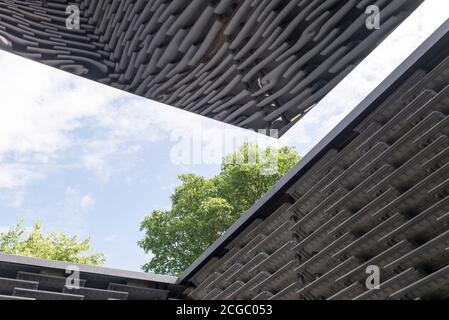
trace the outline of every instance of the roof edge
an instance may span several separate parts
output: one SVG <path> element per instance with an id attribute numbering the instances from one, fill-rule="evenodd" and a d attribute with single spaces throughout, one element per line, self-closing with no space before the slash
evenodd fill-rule
<path id="1" fill-rule="evenodd" d="M 68 266 L 74 266 L 78 267 L 80 272 L 114 277 L 127 278 L 133 280 L 139 280 L 170 284 L 174 284 L 177 282 L 177 278 L 171 276 L 140 272 L 122 270 L 118 269 L 92 266 L 68 262 L 50 260 L 14 255 L 4 254 L 0 253 L 0 262 L 43 268 L 63 270 L 66 270 Z"/>

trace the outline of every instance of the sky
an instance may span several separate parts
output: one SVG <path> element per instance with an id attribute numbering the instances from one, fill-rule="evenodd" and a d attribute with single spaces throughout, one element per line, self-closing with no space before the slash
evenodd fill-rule
<path id="1" fill-rule="evenodd" d="M 277 146 L 292 146 L 303 156 L 310 150 L 437 28 L 449 17 L 449 0 L 427 0 L 416 11 L 344 80 L 298 123 L 278 140 L 212 120 L 139 97 L 0 51 L 0 232 L 6 230 L 22 218 L 27 228 L 32 227 L 37 219 L 41 221 L 45 232 L 60 231 L 85 237 L 91 236 L 93 248 L 107 255 L 106 266 L 116 268 L 137 271 L 151 258 L 136 245 L 143 235 L 139 230 L 139 224 L 152 210 L 170 208 L 170 196 L 178 183 L 177 174 L 190 172 L 209 177 L 219 173 L 221 157 L 246 140 Z"/>

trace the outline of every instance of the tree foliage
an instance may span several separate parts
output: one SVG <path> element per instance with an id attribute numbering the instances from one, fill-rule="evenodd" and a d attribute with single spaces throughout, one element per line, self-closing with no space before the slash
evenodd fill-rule
<path id="1" fill-rule="evenodd" d="M 94 252 L 90 244 L 91 239 L 79 240 L 77 236 L 69 236 L 63 233 L 51 233 L 47 236 L 42 233 L 42 227 L 40 222 L 37 222 L 31 232 L 27 233 L 23 226 L 22 220 L 5 232 L 0 233 L 0 253 L 19 255 L 39 258 L 99 266 L 103 265 L 106 259 L 104 254 Z"/>
<path id="2" fill-rule="evenodd" d="M 261 149 L 258 145 L 251 143 L 246 143 L 237 152 L 230 154 L 223 159 L 220 174 L 210 179 L 193 174 L 183 174 L 178 176 L 181 183 L 171 197 L 171 210 L 155 210 L 142 221 L 140 229 L 146 234 L 138 244 L 147 253 L 152 253 L 152 259 L 142 267 L 146 271 L 153 271 L 159 273 L 176 275 L 183 271 L 248 209 L 300 160 L 299 155 L 291 148 L 285 147 L 277 149 L 271 148 Z"/>

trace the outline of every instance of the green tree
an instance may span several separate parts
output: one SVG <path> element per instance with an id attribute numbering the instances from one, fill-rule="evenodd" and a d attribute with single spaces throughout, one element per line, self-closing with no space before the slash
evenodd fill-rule
<path id="1" fill-rule="evenodd" d="M 176 275 L 182 272 L 250 207 L 259 199 L 300 160 L 300 156 L 293 149 L 288 147 L 264 149 L 253 143 L 246 143 L 237 152 L 230 154 L 223 159 L 220 174 L 210 179 L 193 174 L 184 174 L 177 176 L 181 182 L 171 197 L 171 210 L 155 210 L 142 221 L 140 228 L 145 234 L 143 239 L 137 243 L 147 253 L 152 254 L 152 259 L 143 266 L 143 270 L 166 274 Z"/>
<path id="2" fill-rule="evenodd" d="M 90 244 L 91 239 L 79 240 L 77 236 L 68 236 L 63 233 L 51 233 L 47 236 L 42 233 L 42 227 L 40 222 L 36 223 L 32 231 L 28 235 L 23 226 L 23 222 L 21 219 L 16 225 L 5 232 L 0 233 L 0 253 L 19 255 L 52 260 L 69 262 L 99 266 L 103 265 L 106 259 L 104 254 L 94 252 Z"/>

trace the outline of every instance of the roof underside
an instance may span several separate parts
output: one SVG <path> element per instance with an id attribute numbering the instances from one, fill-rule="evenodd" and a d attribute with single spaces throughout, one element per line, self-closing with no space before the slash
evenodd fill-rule
<path id="1" fill-rule="evenodd" d="M 216 0 L 170 0 L 84 0 L 12 1 L 0 0 L 0 46 L 17 54 L 78 75 L 157 101 L 237 126 L 256 130 L 279 129 L 281 135 L 297 121 L 331 90 L 401 22 L 423 1 L 402 0 L 386 1 L 352 0 L 348 1 L 330 0 Z M 80 30 L 66 29 L 66 7 L 68 3 L 79 5 L 82 17 Z M 368 17 L 366 7 L 373 4 L 381 10 L 381 26 L 379 30 L 368 30 L 365 23 Z"/>

